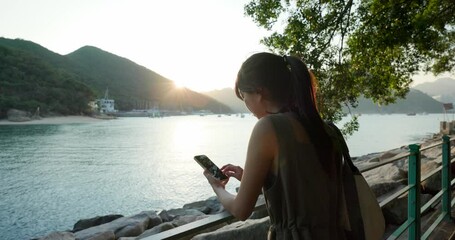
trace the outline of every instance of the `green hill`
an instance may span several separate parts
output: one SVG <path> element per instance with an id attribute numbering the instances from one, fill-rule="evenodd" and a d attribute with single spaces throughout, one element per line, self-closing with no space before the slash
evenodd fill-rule
<path id="1" fill-rule="evenodd" d="M 40 112 L 46 114 L 51 113 L 66 114 L 75 114 L 88 113 L 88 102 L 95 98 L 95 94 L 91 88 L 84 84 L 81 78 L 75 74 L 55 67 L 44 60 L 29 52 L 3 46 L 0 43 L 0 118 L 6 116 L 7 110 L 12 108 L 35 112 L 39 106 Z"/>
<path id="2" fill-rule="evenodd" d="M 0 46 L 3 50 L 3 58 L 1 62 L 2 72 L 15 72 L 14 76 L 4 74 L 0 78 L 2 85 L 9 86 L 7 90 L 0 88 L 0 117 L 4 117 L 6 111 L 10 108 L 18 108 L 23 110 L 32 111 L 39 105 L 42 112 L 54 112 L 62 114 L 77 114 L 88 112 L 87 103 L 103 95 L 105 90 L 109 88 L 109 96 L 116 101 L 116 108 L 125 111 L 133 109 L 150 108 L 157 105 L 162 109 L 187 111 L 207 109 L 213 112 L 231 112 L 229 107 L 211 98 L 187 89 L 176 89 L 172 81 L 150 70 L 131 61 L 95 47 L 87 46 L 81 48 L 70 54 L 63 56 L 53 52 L 33 42 L 17 39 L 0 38 Z M 42 98 L 36 98 L 32 92 L 24 92 L 24 86 L 36 86 L 40 89 L 53 89 L 53 92 L 59 92 L 60 96 L 49 95 L 44 103 Z M 72 107 L 65 111 L 61 108 L 50 107 L 57 104 L 67 106 L 68 101 L 77 101 L 81 108 L 77 109 Z M 84 90 L 73 91 L 78 87 L 86 86 Z M 75 100 L 72 92 L 79 94 Z M 55 89 L 54 85 L 59 86 L 60 90 Z M 38 74 L 40 80 L 35 82 Z M 19 98 L 19 93 L 25 96 Z M 29 68 L 36 69 L 31 72 Z M 45 71 L 35 73 L 34 71 Z"/>

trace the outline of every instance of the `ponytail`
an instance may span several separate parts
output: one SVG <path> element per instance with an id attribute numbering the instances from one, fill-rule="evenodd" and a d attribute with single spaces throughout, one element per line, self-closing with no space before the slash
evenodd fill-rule
<path id="1" fill-rule="evenodd" d="M 290 109 L 298 115 L 300 121 L 308 133 L 315 147 L 321 164 L 328 174 L 331 176 L 333 171 L 333 163 L 332 159 L 333 147 L 333 143 L 329 135 L 325 129 L 325 124 L 319 113 L 317 106 L 316 93 L 316 79 L 312 73 L 308 69 L 306 65 L 298 58 L 290 56 L 283 56 L 284 60 L 291 72 L 291 83 L 293 91 L 291 101 L 288 108 Z"/>

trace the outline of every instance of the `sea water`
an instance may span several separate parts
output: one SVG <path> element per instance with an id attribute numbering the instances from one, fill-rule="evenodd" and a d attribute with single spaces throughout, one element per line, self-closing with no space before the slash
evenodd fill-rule
<path id="1" fill-rule="evenodd" d="M 204 154 L 208 156 L 219 166 L 229 163 L 243 166 L 250 134 L 257 120 L 254 116 L 247 115 L 243 118 L 235 115 L 227 116 L 209 115 L 205 116 L 183 116 L 159 118 L 122 118 L 83 124 L 37 125 L 18 125 L 0 126 L 0 238 L 5 240 L 28 239 L 43 236 L 51 232 L 72 229 L 74 223 L 81 219 L 110 214 L 132 215 L 145 210 L 161 210 L 181 207 L 187 203 L 206 199 L 214 195 L 202 173 L 202 169 L 193 160 L 193 155 Z M 439 122 L 444 119 L 443 115 L 435 114 L 411 116 L 398 114 L 394 115 L 363 115 L 359 118 L 360 130 L 348 138 L 348 142 L 352 157 L 387 150 L 418 142 L 423 138 L 439 131 Z M 227 189 L 233 192 L 240 182 L 231 179 Z"/>

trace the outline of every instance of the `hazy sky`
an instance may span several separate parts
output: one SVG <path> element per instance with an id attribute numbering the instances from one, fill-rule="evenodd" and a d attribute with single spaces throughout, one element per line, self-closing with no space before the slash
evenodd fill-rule
<path id="1" fill-rule="evenodd" d="M 63 55 L 74 51 L 83 46 L 90 45 L 129 59 L 176 82 L 176 83 L 197 91 L 205 91 L 233 86 L 236 74 L 242 62 L 253 53 L 266 50 L 258 41 L 268 33 L 256 27 L 250 18 L 245 17 L 243 7 L 249 0 L 0 0 L 0 36 L 8 38 L 19 38 L 35 42 L 50 50 Z M 418 83 L 436 78 L 431 75 L 424 77 L 420 76 L 415 78 Z"/>

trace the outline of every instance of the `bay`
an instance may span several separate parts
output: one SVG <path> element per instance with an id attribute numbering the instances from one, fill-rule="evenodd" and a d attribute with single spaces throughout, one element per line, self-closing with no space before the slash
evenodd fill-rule
<path id="1" fill-rule="evenodd" d="M 202 173 L 202 169 L 193 160 L 193 155 L 206 154 L 219 166 L 229 163 L 243 166 L 249 136 L 256 121 L 255 116 L 247 115 L 243 118 L 234 115 L 218 117 L 214 115 L 206 116 L 184 116 L 160 118 L 121 118 L 114 120 L 85 124 L 33 125 L 8 125 L 0 126 L 0 235 L 1 239 L 28 239 L 43 236 L 51 232 L 72 229 L 74 223 L 80 219 L 109 214 L 131 215 L 146 210 L 161 210 L 181 207 L 187 203 L 206 199 L 214 195 Z M 359 118 L 360 130 L 347 139 L 352 155 L 357 156 L 370 153 L 383 151 L 418 142 L 423 138 L 439 131 L 439 122 L 445 118 L 442 114 L 409 116 L 398 114 L 394 115 L 363 115 Z M 227 188 L 232 191 L 239 185 L 238 181 L 232 179 Z"/>

